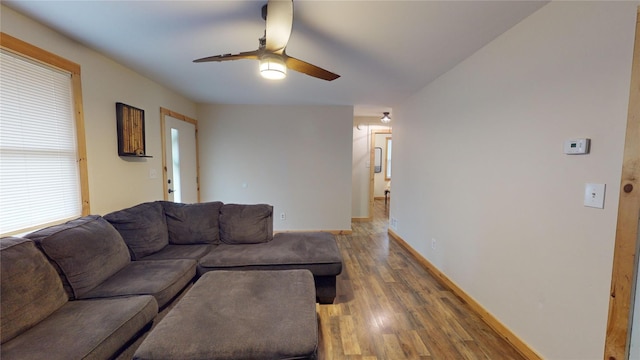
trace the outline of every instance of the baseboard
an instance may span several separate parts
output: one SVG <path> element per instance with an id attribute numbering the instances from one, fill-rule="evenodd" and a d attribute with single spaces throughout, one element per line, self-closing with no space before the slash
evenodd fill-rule
<path id="1" fill-rule="evenodd" d="M 348 235 L 352 234 L 352 230 L 350 229 L 345 229 L 343 230 L 284 230 L 274 231 L 274 234 L 279 233 L 291 233 L 310 232 L 328 232 L 335 235 Z"/>
<path id="2" fill-rule="evenodd" d="M 348 229 L 346 230 L 324 230 L 322 231 L 333 233 L 331 234 L 338 235 L 348 235 L 352 234 L 352 229 Z"/>
<path id="3" fill-rule="evenodd" d="M 372 218 L 370 217 L 355 217 L 350 220 L 353 222 L 365 222 L 372 221 Z"/>
<path id="4" fill-rule="evenodd" d="M 396 242 L 410 253 L 425 269 L 463 301 L 488 325 L 508 342 L 527 359 L 536 360 L 544 359 L 538 354 L 526 343 L 510 330 L 507 326 L 503 324 L 473 298 L 425 258 L 414 249 L 395 232 L 389 229 L 388 233 Z"/>

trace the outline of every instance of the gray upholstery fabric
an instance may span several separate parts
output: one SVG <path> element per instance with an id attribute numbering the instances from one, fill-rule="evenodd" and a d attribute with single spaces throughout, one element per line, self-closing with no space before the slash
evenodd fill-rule
<path id="1" fill-rule="evenodd" d="M 157 260 L 180 259 L 189 259 L 198 260 L 212 250 L 216 245 L 202 244 L 182 245 L 169 244 L 166 247 L 159 251 L 143 258 L 140 260 Z"/>
<path id="2" fill-rule="evenodd" d="M 18 359 L 45 359 L 50 360 L 89 359 L 106 359 L 113 358 L 115 354 L 148 324 L 156 316 L 158 309 L 155 300 L 150 296 L 136 296 L 106 299 L 70 301 L 37 325 L 14 339 L 2 344 L 0 356 L 3 360 Z"/>
<path id="3" fill-rule="evenodd" d="M 250 244 L 267 242 L 272 240 L 273 236 L 273 206 L 265 204 L 245 205 L 233 204 L 224 204 L 220 211 L 220 235 L 222 243 L 231 244 Z"/>
<path id="4" fill-rule="evenodd" d="M 131 262 L 129 265 L 90 291 L 84 294 L 82 298 L 86 299 L 95 298 L 101 298 L 128 295 L 153 295 L 161 308 L 164 306 L 189 284 L 195 276 L 196 272 L 196 264 L 195 260 L 182 259 L 180 260 L 168 260 L 138 261 Z"/>
<path id="5" fill-rule="evenodd" d="M 220 209 L 224 203 L 220 202 L 211 202 L 191 204 L 186 204 L 163 201 L 161 203 L 164 209 L 166 219 L 170 244 L 215 244 L 220 243 L 219 230 L 219 221 Z"/>
<path id="6" fill-rule="evenodd" d="M 235 269 L 252 270 L 308 269 L 316 276 L 338 275 L 342 272 L 342 258 L 333 235 L 325 232 L 302 232 L 298 233 L 279 233 L 274 236 L 272 241 L 266 243 L 243 245 L 232 245 L 222 244 L 216 247 L 213 251 L 201 258 L 198 264 L 198 273 L 202 274 L 211 270 L 231 270 Z"/>
<path id="7" fill-rule="evenodd" d="M 66 303 L 68 298 L 56 271 L 42 253 L 37 249 L 32 241 L 27 239 L 10 237 L 0 239 L 0 342 L 3 344 L 46 318 Z"/>
<path id="8" fill-rule="evenodd" d="M 63 224 L 49 227 L 27 235 L 26 237 L 34 240 L 47 256 L 60 270 L 71 289 L 70 298 L 79 298 L 99 284 L 129 264 L 131 260 L 127 248 L 120 235 L 109 223 L 99 216 L 94 215 L 76 219 Z"/>
<path id="9" fill-rule="evenodd" d="M 103 217 L 112 224 L 122 236 L 131 253 L 131 258 L 136 260 L 154 253 L 165 247 L 168 243 L 167 223 L 161 202 L 147 202 L 132 207 L 107 214 Z"/>
<path id="10" fill-rule="evenodd" d="M 216 359 L 220 360 L 241 359 L 313 359 L 316 355 L 318 340 L 315 294 L 312 274 L 305 270 L 255 272 L 221 271 L 204 274 L 147 337 L 134 354 L 134 359 Z"/>

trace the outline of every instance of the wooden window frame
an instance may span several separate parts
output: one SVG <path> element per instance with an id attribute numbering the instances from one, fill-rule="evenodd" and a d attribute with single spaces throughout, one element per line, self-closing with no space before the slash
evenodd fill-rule
<path id="1" fill-rule="evenodd" d="M 63 71 L 70 74 L 74 105 L 75 122 L 77 142 L 77 159 L 80 178 L 81 208 L 81 215 L 85 216 L 90 214 L 90 207 L 88 179 L 88 172 L 86 150 L 85 129 L 84 122 L 80 65 L 9 35 L 0 31 L 0 47 L 5 50 L 30 59 L 43 64 Z"/>

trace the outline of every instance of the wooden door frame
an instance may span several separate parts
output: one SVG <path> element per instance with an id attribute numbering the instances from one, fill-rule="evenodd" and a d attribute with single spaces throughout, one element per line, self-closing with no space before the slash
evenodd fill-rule
<path id="1" fill-rule="evenodd" d="M 162 153 L 163 193 L 164 200 L 168 200 L 168 184 L 167 180 L 168 178 L 167 171 L 168 173 L 166 153 L 166 142 L 165 117 L 169 116 L 173 118 L 193 124 L 195 128 L 196 163 L 197 202 L 201 202 L 199 177 L 199 155 L 198 132 L 198 121 L 181 114 L 162 107 L 160 109 L 160 117 Z"/>
<path id="2" fill-rule="evenodd" d="M 369 220 L 373 219 L 374 199 L 374 195 L 375 191 L 374 187 L 375 183 L 375 175 L 374 171 L 375 165 L 375 139 L 376 135 L 381 134 L 393 134 L 391 129 L 382 130 L 376 129 L 375 130 L 371 130 L 369 135 L 371 140 L 370 143 L 369 175 L 369 201 L 368 218 Z"/>
<path id="3" fill-rule="evenodd" d="M 627 359 L 630 346 L 632 314 L 632 310 L 635 294 L 638 258 L 638 224 L 640 213 L 640 7 L 638 7 L 631 77 L 627 126 L 626 131 L 621 182 L 614 253 L 607 329 L 604 356 L 604 360 L 620 360 Z"/>

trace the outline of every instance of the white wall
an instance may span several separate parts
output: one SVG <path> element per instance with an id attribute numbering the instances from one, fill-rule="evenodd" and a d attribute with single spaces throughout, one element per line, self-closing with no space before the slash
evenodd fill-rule
<path id="1" fill-rule="evenodd" d="M 219 200 L 228 203 L 267 203 L 274 206 L 274 230 L 351 230 L 351 199 L 352 131 L 353 108 L 349 106 L 273 106 L 251 105 L 202 105 L 198 107 L 199 131 L 201 190 L 202 201 Z M 282 221 L 279 216 L 282 212 L 286 212 L 286 220 Z"/>
<path id="2" fill-rule="evenodd" d="M 623 148 L 630 82 L 630 73 L 637 2 L 552 2 L 507 32 L 403 103 L 394 107 L 394 153 L 392 217 L 398 220 L 397 233 L 546 359 L 599 359 L 603 356 Z M 586 182 L 607 183 L 605 210 L 583 207 L 583 190 Z M 592 150 L 589 155 L 569 156 L 562 153 L 562 141 L 576 137 L 592 138 Z M 433 238 L 437 240 L 436 251 L 428 246 Z"/>
<path id="3" fill-rule="evenodd" d="M 191 117 L 195 117 L 196 107 L 194 103 L 174 92 L 122 66 L 110 59 L 61 35 L 42 25 L 2 5 L 1 10 L 1 31 L 81 65 L 83 94 L 84 116 L 86 132 L 91 212 L 95 214 L 102 214 L 139 203 L 163 198 L 162 175 L 162 161 L 160 131 L 160 107 L 164 107 Z M 146 151 L 153 159 L 129 159 L 117 157 L 116 117 L 115 102 L 122 102 L 145 110 L 146 142 Z M 149 172 L 154 169 L 157 173 L 156 179 L 150 179 Z"/>
<path id="4" fill-rule="evenodd" d="M 278 214 L 286 211 L 288 220 L 275 222 L 274 228 L 281 230 L 350 230 L 351 188 L 351 126 L 353 118 L 353 108 L 349 106 L 323 107 L 282 107 L 222 106 L 213 112 L 214 106 L 203 106 L 205 116 L 200 123 L 200 157 L 202 198 L 239 202 L 267 202 L 275 205 Z M 10 9 L 2 6 L 2 31 L 81 65 L 91 208 L 91 213 L 102 214 L 139 203 L 163 198 L 160 127 L 160 106 L 197 119 L 196 104 L 174 92 Z M 150 159 L 119 158 L 117 154 L 115 102 L 122 102 L 145 110 L 147 153 L 154 157 Z M 247 188 L 239 190 L 236 175 L 249 184 Z M 150 179 L 150 171 L 156 171 L 157 178 Z M 236 149 L 235 157 L 230 157 L 230 149 Z M 226 170 L 221 176 L 220 169 Z"/>

